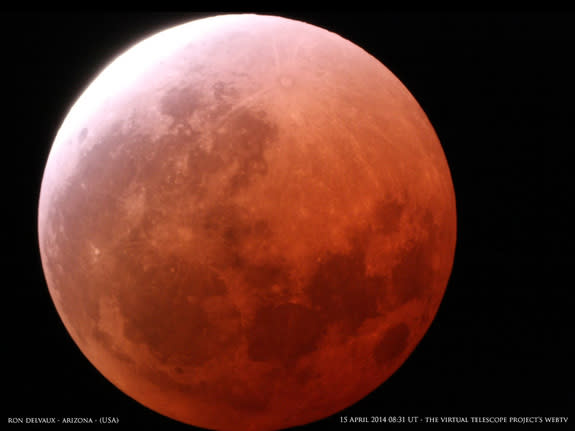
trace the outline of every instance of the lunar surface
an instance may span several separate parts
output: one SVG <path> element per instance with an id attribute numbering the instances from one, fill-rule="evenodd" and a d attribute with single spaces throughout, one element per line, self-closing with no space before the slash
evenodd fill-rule
<path id="1" fill-rule="evenodd" d="M 203 428 L 222 430 L 277 430 L 322 419 L 355 403 L 382 384 L 405 361 L 425 333 L 437 311 L 452 268 L 456 236 L 455 197 L 449 169 L 439 141 L 423 110 L 401 82 L 373 56 L 336 34 L 309 24 L 277 17 L 252 15 L 225 15 L 191 22 L 159 33 L 134 46 L 103 70 L 74 104 L 56 136 L 45 168 L 39 204 L 39 241 L 44 271 L 54 304 L 73 340 L 96 368 L 124 393 L 160 414 Z"/>

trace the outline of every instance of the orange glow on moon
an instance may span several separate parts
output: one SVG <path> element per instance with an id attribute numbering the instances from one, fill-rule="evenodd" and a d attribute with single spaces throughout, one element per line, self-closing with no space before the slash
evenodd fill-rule
<path id="1" fill-rule="evenodd" d="M 423 110 L 399 80 L 375 58 L 342 37 L 311 25 L 279 17 L 251 15 L 227 15 L 194 21 L 154 35 L 122 54 L 95 79 L 71 109 L 59 131 L 48 158 L 41 189 L 38 226 L 43 267 L 54 304 L 72 338 L 95 367 L 123 392 L 156 412 L 195 426 L 220 430 L 276 430 L 319 420 L 352 405 L 384 382 L 405 361 L 430 326 L 441 301 L 452 269 L 456 236 L 455 197 L 449 169 L 439 141 Z"/>

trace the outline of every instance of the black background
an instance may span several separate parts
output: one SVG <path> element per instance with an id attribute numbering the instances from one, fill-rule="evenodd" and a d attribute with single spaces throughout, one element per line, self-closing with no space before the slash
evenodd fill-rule
<path id="1" fill-rule="evenodd" d="M 260 12 L 300 19 L 336 32 L 376 56 L 405 84 L 426 111 L 441 141 L 452 172 L 458 208 L 458 239 L 454 267 L 442 305 L 428 333 L 402 367 L 377 390 L 346 411 L 301 429 L 376 429 L 383 425 L 341 425 L 340 416 L 567 416 L 575 402 L 571 369 L 573 281 L 558 276 L 574 256 L 567 231 L 571 216 L 565 210 L 572 197 L 568 150 L 573 143 L 573 99 L 569 90 L 573 76 L 573 15 L 532 13 L 344 12 L 292 12 L 268 10 Z M 139 40 L 169 26 L 224 11 L 185 12 L 70 12 L 2 13 L 4 94 L 4 142 L 9 154 L 2 165 L 5 175 L 3 214 L 11 219 L 4 227 L 9 243 L 5 265 L 13 277 L 6 281 L 4 292 L 6 374 L 3 388 L 7 400 L 6 417 L 85 417 L 118 416 L 124 428 L 139 426 L 190 428 L 146 409 L 116 389 L 82 355 L 65 330 L 51 302 L 42 271 L 37 242 L 37 204 L 43 169 L 52 141 L 71 104 L 91 80 L 113 58 Z"/>

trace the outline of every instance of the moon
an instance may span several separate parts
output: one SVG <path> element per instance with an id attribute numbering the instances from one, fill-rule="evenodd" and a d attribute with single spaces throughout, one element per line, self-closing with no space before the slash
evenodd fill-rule
<path id="1" fill-rule="evenodd" d="M 378 387 L 403 364 L 427 331 L 440 305 L 452 269 L 456 238 L 455 195 L 449 169 L 441 144 L 425 113 L 404 85 L 377 59 L 341 36 L 307 23 L 274 16 L 239 14 L 204 18 L 170 28 L 140 42 L 110 63 L 84 91 L 65 117 L 52 146 L 42 180 L 38 215 L 39 247 L 50 296 L 69 334 L 90 362 L 121 391 L 156 412 L 185 423 L 214 430 L 276 430 L 317 421 L 350 406 Z"/>

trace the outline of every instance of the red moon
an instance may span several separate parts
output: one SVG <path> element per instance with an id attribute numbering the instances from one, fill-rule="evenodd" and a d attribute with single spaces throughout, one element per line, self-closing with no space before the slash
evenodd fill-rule
<path id="1" fill-rule="evenodd" d="M 158 413 L 195 426 L 219 430 L 275 430 L 308 423 L 330 416 L 365 397 L 400 367 L 424 335 L 439 308 L 452 268 L 456 238 L 455 196 L 448 165 L 437 135 L 420 106 L 400 81 L 374 57 L 352 43 L 324 29 L 286 18 L 254 15 L 224 15 L 190 22 L 153 35 L 119 56 L 99 74 L 71 108 L 54 141 L 44 172 L 39 203 L 39 240 L 42 262 L 51 297 L 70 335 L 91 363 L 121 391 Z"/>

